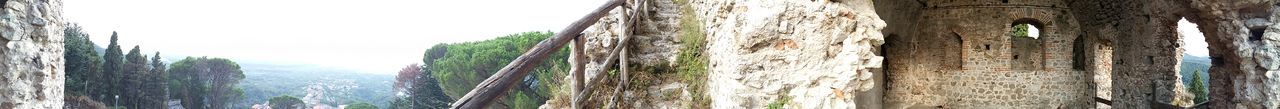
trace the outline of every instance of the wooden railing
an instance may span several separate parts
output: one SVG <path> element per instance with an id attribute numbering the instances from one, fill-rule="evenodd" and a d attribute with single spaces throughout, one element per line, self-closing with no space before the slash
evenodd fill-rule
<path id="1" fill-rule="evenodd" d="M 585 59 L 582 52 L 584 40 L 581 40 L 581 33 L 600 19 L 613 9 L 620 6 L 624 7 L 622 12 L 626 13 L 622 20 L 624 25 L 622 29 L 624 32 L 616 46 L 610 50 L 605 67 L 594 72 L 606 72 L 616 62 L 623 60 L 620 66 L 626 66 L 625 57 L 619 58 L 625 55 L 627 46 L 632 32 L 631 28 L 639 15 L 645 11 L 627 11 L 627 9 L 638 9 L 636 8 L 626 8 L 628 0 L 611 0 L 557 33 L 553 36 L 540 42 L 532 48 L 480 83 L 472 90 L 451 105 L 453 109 L 477 109 L 486 107 L 509 90 L 511 86 L 526 76 L 528 72 L 546 60 L 547 56 L 559 50 L 571 40 L 575 43 L 571 53 L 572 65 L 571 74 L 573 78 L 571 103 L 574 108 L 582 108 L 582 102 L 589 99 L 594 90 L 591 86 L 600 85 L 602 79 L 606 74 L 597 74 L 589 81 L 583 81 Z M 620 100 L 618 93 L 622 92 L 628 80 L 626 67 L 622 67 L 619 85 L 615 90 L 614 101 Z M 634 0 L 632 4 L 642 4 L 635 7 L 644 7 L 648 4 L 640 0 Z"/>

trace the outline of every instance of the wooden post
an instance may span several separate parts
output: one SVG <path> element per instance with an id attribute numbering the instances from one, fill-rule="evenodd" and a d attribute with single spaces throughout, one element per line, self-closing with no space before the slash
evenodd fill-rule
<path id="1" fill-rule="evenodd" d="M 578 36 L 574 41 L 573 45 L 574 44 L 571 48 L 572 51 L 570 56 L 572 57 L 570 62 L 572 65 L 571 71 L 572 75 L 571 98 L 571 108 L 578 109 L 582 108 L 577 99 L 576 101 L 577 96 L 581 96 L 583 95 L 578 95 L 583 88 L 584 82 L 583 80 L 584 78 L 586 59 L 584 55 L 584 50 L 585 37 Z"/>
<path id="2" fill-rule="evenodd" d="M 623 49 L 630 43 L 630 36 L 622 35 L 626 37 L 621 37 L 621 40 L 614 47 L 609 53 L 603 68 L 595 71 L 595 73 L 601 73 L 606 72 L 611 69 L 612 65 L 618 61 L 619 53 Z M 597 86 L 602 82 L 597 82 L 602 80 L 606 74 L 598 74 L 589 80 L 588 79 L 588 83 L 585 88 L 580 92 L 582 96 L 578 96 L 574 98 L 575 102 L 582 102 L 590 98 L 590 97 L 594 92 L 594 88 L 590 86 Z M 624 27 L 630 27 L 635 25 L 633 23 L 624 24 Z M 631 33 L 629 29 L 623 32 L 628 35 Z M 634 22 L 635 19 L 629 19 L 625 21 Z M 633 17 L 637 13 L 631 13 Z"/>
<path id="3" fill-rule="evenodd" d="M 613 108 L 617 108 L 621 106 L 622 98 L 624 89 L 629 83 L 628 75 L 629 75 L 628 62 L 627 58 L 628 52 L 628 47 L 622 47 L 620 52 L 618 56 L 619 56 L 619 81 L 618 85 L 615 88 L 614 93 L 610 101 L 612 101 L 609 107 Z M 640 13 L 635 11 L 639 7 L 633 7 L 632 10 L 624 9 L 623 8 L 623 12 L 632 11 L 630 16 L 623 16 L 621 20 L 624 25 L 622 28 L 624 34 L 621 34 L 622 37 L 631 37 L 633 30 L 631 26 L 635 24 L 636 18 L 636 13 Z M 629 6 L 640 6 L 638 5 L 626 5 Z M 635 2 L 630 4 L 636 4 Z M 639 1 L 641 0 L 634 0 Z"/>
<path id="4" fill-rule="evenodd" d="M 612 0 L 599 7 L 591 13 L 573 23 L 550 38 L 542 41 L 500 70 L 479 84 L 472 90 L 452 104 L 452 109 L 476 109 L 483 108 L 490 104 L 498 97 L 506 93 L 515 82 L 528 75 L 529 71 L 545 60 L 547 56 L 557 51 L 567 43 L 571 39 L 596 22 L 610 10 L 622 4 L 623 0 Z"/>

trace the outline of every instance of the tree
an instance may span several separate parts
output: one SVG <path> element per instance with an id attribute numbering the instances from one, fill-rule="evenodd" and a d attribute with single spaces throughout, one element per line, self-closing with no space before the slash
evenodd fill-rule
<path id="1" fill-rule="evenodd" d="M 143 87 L 145 75 L 147 74 L 150 69 L 148 68 L 146 56 L 141 55 L 139 46 L 134 46 L 129 52 L 126 56 L 127 63 L 124 70 L 124 75 L 122 79 L 123 83 L 121 83 L 122 87 L 121 99 L 121 103 L 130 108 L 141 108 L 144 100 L 144 96 L 148 96 L 143 91 L 145 87 Z"/>
<path id="2" fill-rule="evenodd" d="M 187 109 L 204 109 L 208 108 L 217 109 L 224 109 L 230 102 L 242 97 L 243 91 L 233 87 L 241 80 L 245 77 L 238 64 L 230 60 L 222 58 L 217 58 L 201 57 L 197 58 L 193 57 L 189 57 L 174 63 L 169 67 L 169 77 L 171 81 L 170 87 L 172 87 L 171 93 L 176 94 L 172 96 L 181 99 L 184 107 Z"/>
<path id="3" fill-rule="evenodd" d="M 554 34 L 550 32 L 523 32 L 483 41 L 435 45 L 424 54 L 423 65 L 424 73 L 423 77 L 433 77 L 438 80 L 437 84 L 447 96 L 453 99 L 459 98 L 471 90 L 478 84 L 521 55 L 530 48 Z M 495 104 L 505 104 L 510 107 L 536 107 L 546 100 L 551 86 L 556 86 L 558 79 L 567 74 L 568 66 L 568 61 L 546 61 L 532 70 L 519 85 L 512 87 L 512 91 Z M 547 57 L 547 60 L 567 60 L 569 51 L 567 47 Z M 515 101 L 521 97 L 511 93 L 521 93 L 526 100 L 532 102 L 525 102 Z M 420 96 L 415 96 L 415 102 L 424 101 Z M 416 83 L 427 83 L 418 80 Z M 424 85 L 413 85 L 418 88 Z"/>
<path id="4" fill-rule="evenodd" d="M 1029 33 L 1028 32 L 1029 24 L 1018 24 L 1013 26 L 1014 29 L 1013 30 L 1014 33 L 1013 34 L 1014 37 L 1030 37 Z"/>
<path id="5" fill-rule="evenodd" d="M 422 66 L 418 64 L 410 64 L 404 68 L 400 71 L 398 73 L 395 79 L 396 79 L 393 86 L 395 89 L 393 90 L 399 93 L 404 92 L 408 90 L 408 89 L 412 87 L 412 83 L 416 83 L 415 82 L 414 80 L 418 78 L 420 73 L 422 73 Z"/>
<path id="6" fill-rule="evenodd" d="M 152 57 L 150 65 L 151 65 L 149 73 L 146 74 L 144 85 L 147 88 L 143 88 L 147 94 L 144 99 L 147 104 L 144 108 L 167 108 L 167 104 L 168 96 L 166 89 L 167 89 L 167 72 L 165 68 L 167 66 L 161 60 L 160 52 L 156 52 Z"/>
<path id="7" fill-rule="evenodd" d="M 124 63 L 122 59 L 124 58 L 120 47 L 117 42 L 118 42 L 118 34 L 114 31 L 111 36 L 109 44 L 107 48 L 103 57 L 104 63 L 103 69 L 102 73 L 104 74 L 102 78 L 105 78 L 104 85 L 106 87 L 100 88 L 104 91 L 102 95 L 98 97 L 100 101 L 117 101 L 113 97 L 121 94 L 126 89 L 122 87 L 122 81 L 124 70 Z"/>
<path id="8" fill-rule="evenodd" d="M 98 92 L 88 92 L 92 90 L 98 90 L 94 87 L 100 87 L 102 83 L 96 81 L 101 78 L 99 73 L 101 69 L 101 58 L 94 49 L 96 45 L 95 46 L 91 40 L 90 42 L 88 35 L 84 33 L 78 25 L 74 24 L 65 24 L 67 25 L 64 31 L 64 55 L 65 65 L 66 81 L 64 87 L 67 90 L 63 91 L 69 95 L 84 95 L 97 98 Z"/>
<path id="9" fill-rule="evenodd" d="M 449 98 L 439 84 L 440 82 L 433 74 L 431 69 L 435 59 L 443 58 L 448 49 L 449 44 L 438 44 L 427 50 L 427 53 L 424 54 L 424 59 L 428 64 L 421 65 L 417 78 L 414 78 L 412 87 L 410 87 L 410 107 L 417 109 L 437 109 L 448 108 L 453 99 Z"/>
<path id="10" fill-rule="evenodd" d="M 395 97 L 395 99 L 390 102 L 387 108 L 388 109 L 413 109 L 411 101 L 408 97 Z"/>
<path id="11" fill-rule="evenodd" d="M 379 108 L 371 104 L 362 102 L 360 103 L 350 104 L 343 109 L 379 109 Z"/>
<path id="12" fill-rule="evenodd" d="M 286 95 L 281 95 L 283 96 L 274 97 L 268 100 L 268 103 L 272 109 L 301 109 L 305 107 L 306 107 L 302 100 L 298 99 L 298 98 Z"/>
<path id="13" fill-rule="evenodd" d="M 1194 79 L 1191 84 L 1189 89 L 1195 96 L 1194 101 L 1195 103 L 1199 103 L 1206 102 L 1208 99 L 1207 91 L 1208 91 L 1204 82 L 1204 77 L 1199 70 L 1196 70 L 1193 75 Z"/>

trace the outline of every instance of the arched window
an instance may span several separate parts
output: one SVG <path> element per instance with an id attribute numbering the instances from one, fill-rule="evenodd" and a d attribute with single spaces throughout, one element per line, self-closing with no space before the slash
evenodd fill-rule
<path id="1" fill-rule="evenodd" d="M 1038 70 L 1044 67 L 1044 57 L 1043 41 L 1041 41 L 1041 34 L 1040 28 L 1043 24 L 1038 21 L 1033 19 L 1020 19 L 1015 21 L 1010 26 L 1010 38 L 1012 50 L 1011 57 L 1010 56 L 1012 67 L 1017 70 Z"/>
<path id="2" fill-rule="evenodd" d="M 1205 102 L 1209 99 L 1208 96 L 1209 91 L 1207 90 L 1209 77 L 1209 68 L 1214 64 L 1213 61 L 1219 61 L 1209 57 L 1208 45 L 1202 32 L 1199 30 L 1197 25 L 1188 21 L 1187 19 L 1183 18 L 1177 22 L 1177 30 L 1183 44 L 1180 47 L 1184 50 L 1183 52 L 1181 61 L 1178 67 L 1182 82 L 1187 86 L 1188 90 L 1195 95 L 1193 101 L 1196 103 L 1200 103 Z M 1249 32 L 1251 36 L 1255 35 L 1259 35 L 1262 33 L 1254 33 L 1256 29 L 1251 28 Z"/>

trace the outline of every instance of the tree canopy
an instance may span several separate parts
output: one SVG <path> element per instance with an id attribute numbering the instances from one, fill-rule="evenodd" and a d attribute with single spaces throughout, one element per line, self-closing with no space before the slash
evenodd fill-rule
<path id="1" fill-rule="evenodd" d="M 424 76 L 433 77 L 439 81 L 439 86 L 446 95 L 452 99 L 460 98 L 471 90 L 478 84 L 502 68 L 536 44 L 554 34 L 550 32 L 524 32 L 482 41 L 435 45 L 424 54 Z M 566 47 L 548 57 L 546 61 L 537 67 L 522 81 L 521 85 L 513 86 L 512 90 L 498 103 L 513 107 L 536 107 L 544 102 L 548 98 L 551 88 L 560 84 L 556 78 L 563 77 L 568 70 L 568 64 L 566 60 L 569 52 Z"/>
<path id="2" fill-rule="evenodd" d="M 183 106 L 187 109 L 204 109 L 208 108 L 217 109 L 221 109 L 226 108 L 229 103 L 242 96 L 243 92 L 234 86 L 245 77 L 239 65 L 228 59 L 220 58 L 198 57 L 188 57 L 170 65 L 169 73 L 171 92 L 175 97 L 182 100 Z"/>
<path id="3" fill-rule="evenodd" d="M 295 97 L 290 96 L 286 95 L 282 95 L 284 96 L 279 96 L 269 99 L 268 103 L 272 109 L 301 109 L 306 107 L 303 101 Z"/>
<path id="4" fill-rule="evenodd" d="M 371 104 L 362 102 L 360 103 L 350 104 L 345 107 L 344 109 L 379 109 L 379 108 Z"/>

